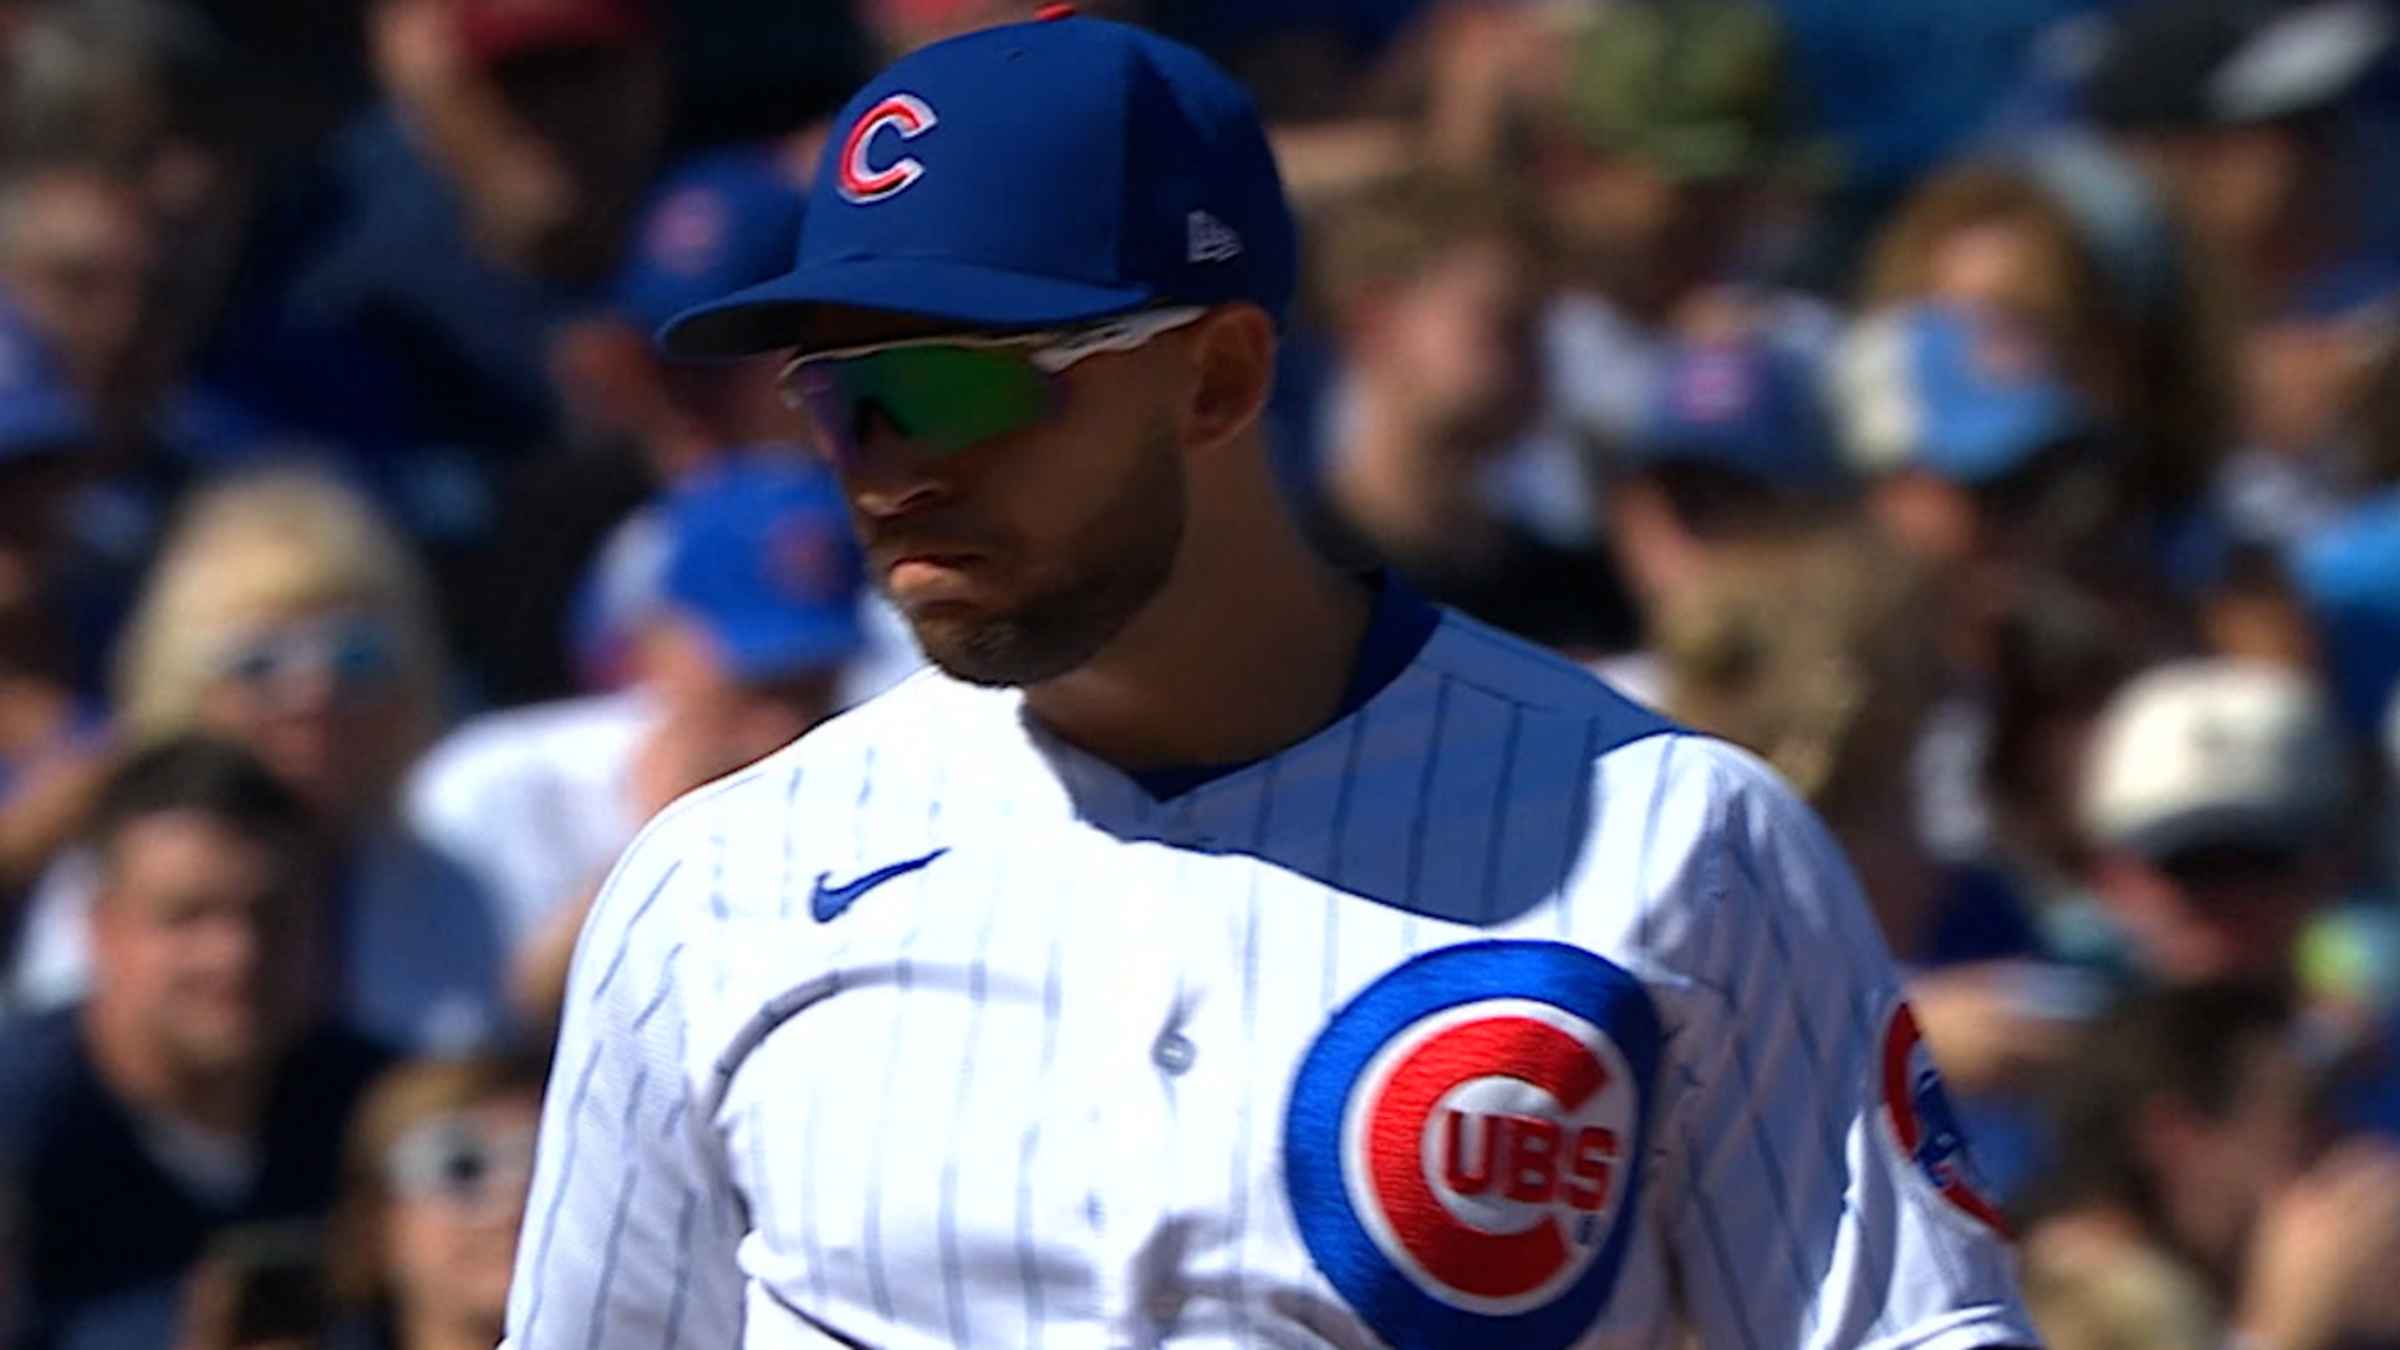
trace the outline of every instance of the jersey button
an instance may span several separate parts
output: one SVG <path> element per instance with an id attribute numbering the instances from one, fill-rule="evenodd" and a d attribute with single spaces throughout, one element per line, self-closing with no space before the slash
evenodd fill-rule
<path id="1" fill-rule="evenodd" d="M 1152 1056 L 1155 1064 L 1166 1073 L 1179 1076 L 1191 1068 L 1196 1056 L 1196 1049 L 1190 1040 L 1179 1033 L 1170 1032 L 1161 1035 L 1154 1044 Z"/>

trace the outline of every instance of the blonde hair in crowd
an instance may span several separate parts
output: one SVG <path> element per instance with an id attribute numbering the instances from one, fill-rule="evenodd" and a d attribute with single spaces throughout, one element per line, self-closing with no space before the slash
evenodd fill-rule
<path id="1" fill-rule="evenodd" d="M 393 625 L 414 746 L 428 743 L 438 726 L 443 659 L 426 577 L 404 542 L 361 495 L 319 471 L 281 466 L 238 476 L 199 493 L 179 519 L 161 551 L 115 656 L 117 706 L 134 743 L 148 743 L 194 729 L 224 643 L 245 629 L 332 608 L 357 607 Z"/>

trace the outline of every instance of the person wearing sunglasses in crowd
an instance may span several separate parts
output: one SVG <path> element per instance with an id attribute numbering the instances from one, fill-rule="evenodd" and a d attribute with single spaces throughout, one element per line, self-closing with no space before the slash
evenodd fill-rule
<path id="1" fill-rule="evenodd" d="M 1758 761 L 1643 712 L 1573 665 L 1419 599 L 1387 576 L 1348 576 L 1317 560 L 1278 498 L 1259 423 L 1295 273 L 1292 216 L 1249 97 L 1206 58 L 1151 34 L 1049 6 L 1042 17 L 928 46 L 869 83 L 846 109 L 805 215 L 794 272 L 679 318 L 664 339 L 677 355 L 788 354 L 788 381 L 839 479 L 871 566 L 936 667 L 662 813 L 630 848 L 592 910 L 574 966 L 508 1317 L 518 1350 L 653 1345 L 1661 1345 L 1682 1327 L 1715 1344 L 2032 1345 L 2006 1255 L 1874 924 L 1823 830 Z"/>
<path id="2" fill-rule="evenodd" d="M 232 479 L 197 498 L 167 543 L 117 653 L 116 731 L 135 747 L 188 731 L 205 731 L 247 747 L 326 821 L 342 844 L 331 919 L 338 1004 L 359 1028 L 404 1049 L 457 1049 L 489 1039 L 502 1029 L 503 940 L 489 899 L 470 874 L 397 821 L 393 800 L 402 775 L 438 728 L 440 657 L 421 576 L 399 540 L 356 494 L 313 472 L 276 469 Z M 90 983 L 85 917 L 93 884 L 89 857 L 70 852 L 53 865 L 32 900 L 11 978 L 19 998 L 32 1009 L 61 1006 Z"/>
<path id="3" fill-rule="evenodd" d="M 331 1229 L 330 1274 L 337 1314 L 328 1344 L 338 1350 L 485 1350 L 499 1342 L 515 1243 L 530 1179 L 545 1066 L 538 1060 L 505 1054 L 403 1064 L 379 1081 L 362 1104 L 349 1133 L 343 1196 Z"/>

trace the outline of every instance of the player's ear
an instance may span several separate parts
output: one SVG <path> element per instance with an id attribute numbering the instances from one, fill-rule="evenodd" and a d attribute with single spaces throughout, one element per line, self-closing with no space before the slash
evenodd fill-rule
<path id="1" fill-rule="evenodd" d="M 1276 340 L 1273 321 L 1262 309 L 1246 303 L 1215 307 L 1193 326 L 1187 344 L 1194 373 L 1184 411 L 1184 443 L 1189 450 L 1209 450 L 1234 439 L 1259 421 L 1273 386 Z"/>

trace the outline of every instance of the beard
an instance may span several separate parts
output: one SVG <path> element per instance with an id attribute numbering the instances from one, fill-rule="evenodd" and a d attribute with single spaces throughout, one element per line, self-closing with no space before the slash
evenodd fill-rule
<path id="1" fill-rule="evenodd" d="M 1180 455 L 1170 433 L 1162 429 L 1142 438 L 1124 478 L 1080 527 L 1055 543 L 1040 545 L 1033 586 L 1026 597 L 1005 611 L 953 617 L 946 612 L 904 613 L 926 657 L 951 677 L 984 687 L 1022 687 L 1055 679 L 1088 664 L 1157 595 L 1171 575 L 1186 525 L 1188 505 Z"/>

